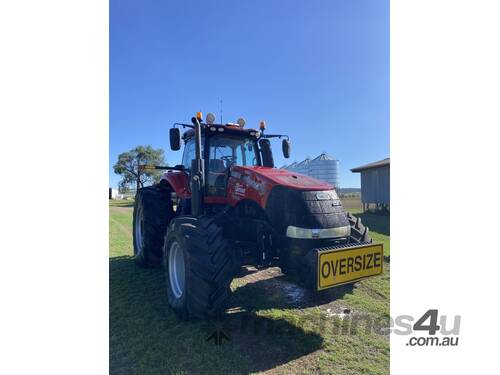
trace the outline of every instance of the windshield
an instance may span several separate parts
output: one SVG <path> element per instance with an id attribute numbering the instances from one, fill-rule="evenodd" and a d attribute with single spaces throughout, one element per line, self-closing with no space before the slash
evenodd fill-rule
<path id="1" fill-rule="evenodd" d="M 249 166 L 254 166 L 259 165 L 259 160 L 255 142 L 253 139 L 227 135 L 229 136 L 218 136 L 210 138 L 209 159 L 210 166 L 209 169 L 218 169 L 218 171 L 226 170 L 228 168 L 232 165 Z"/>

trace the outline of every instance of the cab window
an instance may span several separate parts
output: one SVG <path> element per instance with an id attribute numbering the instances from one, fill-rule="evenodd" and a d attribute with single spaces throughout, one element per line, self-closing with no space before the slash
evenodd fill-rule
<path id="1" fill-rule="evenodd" d="M 192 161 L 195 157 L 195 144 L 193 139 L 191 139 L 186 142 L 183 155 L 182 161 L 182 165 L 189 171 L 191 167 L 191 163 Z M 201 146 L 201 152 L 203 156 L 203 151 L 204 147 L 203 146 L 204 140 L 202 137 Z"/>
<path id="2" fill-rule="evenodd" d="M 247 138 L 227 135 L 229 136 L 219 136 L 210 138 L 209 143 L 209 162 L 207 180 L 207 185 L 208 193 L 212 195 L 225 196 L 229 169 L 232 165 L 249 166 L 259 165 L 259 160 L 254 140 Z"/>

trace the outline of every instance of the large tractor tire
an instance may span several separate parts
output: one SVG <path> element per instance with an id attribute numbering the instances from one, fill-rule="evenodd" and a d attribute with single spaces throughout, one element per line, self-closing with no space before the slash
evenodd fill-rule
<path id="1" fill-rule="evenodd" d="M 351 234 L 350 232 L 349 242 L 358 244 L 365 243 L 371 243 L 372 241 L 371 237 L 369 234 L 369 229 L 362 224 L 361 219 L 355 216 L 348 212 L 347 215 L 351 228 Z"/>
<path id="2" fill-rule="evenodd" d="M 169 305 L 181 319 L 197 318 L 203 319 L 216 317 L 224 312 L 231 295 L 230 284 L 234 275 L 233 263 L 229 243 L 224 237 L 222 227 L 218 226 L 213 217 L 201 217 L 181 216 L 173 219 L 168 228 L 164 244 L 163 262 L 166 280 L 167 294 Z"/>
<path id="3" fill-rule="evenodd" d="M 307 244 L 309 240 L 299 239 L 286 239 L 285 244 L 282 250 L 280 250 L 279 262 L 279 266 L 283 274 L 292 275 L 298 273 L 300 269 L 303 256 L 307 254 L 310 249 L 310 245 Z"/>
<path id="4" fill-rule="evenodd" d="M 133 236 L 134 258 L 135 263 L 142 267 L 154 267 L 161 264 L 163 244 L 167 227 L 170 221 L 174 216 L 173 206 L 171 198 L 171 192 L 169 188 L 163 185 L 155 185 L 139 189 L 136 195 L 133 216 Z"/>

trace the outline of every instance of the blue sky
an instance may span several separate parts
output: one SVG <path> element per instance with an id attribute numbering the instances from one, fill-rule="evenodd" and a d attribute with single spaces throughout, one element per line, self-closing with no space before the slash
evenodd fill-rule
<path id="1" fill-rule="evenodd" d="M 120 178 L 111 170 L 119 153 L 141 144 L 164 148 L 168 164 L 174 165 L 180 162 L 181 152 L 170 151 L 168 143 L 168 130 L 174 122 L 187 122 L 196 111 L 213 112 L 219 117 L 222 98 L 224 122 L 232 122 L 241 116 L 245 117 L 248 127 L 257 127 L 261 119 L 267 120 L 268 132 L 289 134 L 292 142 L 292 157 L 288 160 L 283 159 L 278 141 L 274 143 L 276 164 L 280 166 L 293 161 L 315 156 L 324 151 L 340 160 L 340 187 L 360 187 L 360 176 L 349 172 L 351 168 L 389 156 L 389 0 L 255 1 L 151 1 L 110 0 L 110 186 L 116 186 Z"/>

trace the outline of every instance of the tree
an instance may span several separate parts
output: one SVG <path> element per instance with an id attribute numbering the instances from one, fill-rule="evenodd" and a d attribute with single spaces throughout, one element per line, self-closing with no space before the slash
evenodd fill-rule
<path id="1" fill-rule="evenodd" d="M 119 186 L 120 190 L 126 189 L 135 184 L 137 189 L 141 188 L 146 184 L 151 184 L 157 182 L 161 176 L 161 171 L 157 170 L 140 170 L 138 166 L 145 165 L 165 165 L 164 152 L 162 148 L 155 149 L 150 145 L 145 146 L 138 146 L 131 150 L 120 154 L 117 162 L 113 167 L 115 173 L 122 176 Z"/>

